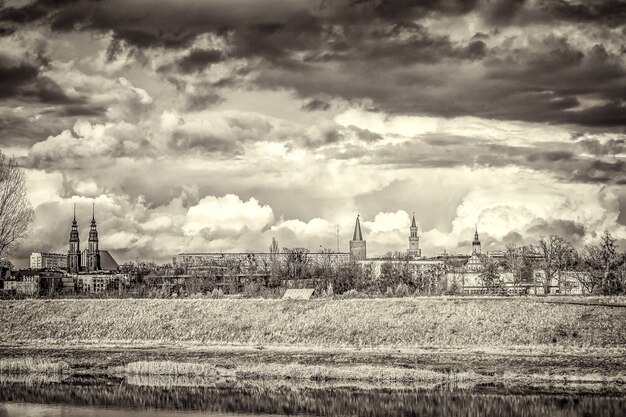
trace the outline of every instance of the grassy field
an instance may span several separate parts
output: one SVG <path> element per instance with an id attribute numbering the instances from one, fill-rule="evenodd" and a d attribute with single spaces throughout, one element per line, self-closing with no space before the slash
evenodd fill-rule
<path id="1" fill-rule="evenodd" d="M 401 299 L 372 299 L 291 301 L 250 299 L 184 300 L 44 300 L 0 301 L 0 332 L 3 346 L 16 346 L 41 343 L 73 346 L 85 343 L 129 345 L 185 345 L 194 346 L 235 344 L 269 346 L 294 346 L 368 348 L 467 347 L 505 348 L 515 346 L 541 346 L 591 348 L 623 348 L 626 344 L 626 308 L 608 305 L 590 305 L 545 303 L 544 299 L 450 298 L 405 298 Z"/>
<path id="2" fill-rule="evenodd" d="M 29 373 L 40 374 L 55 374 L 69 372 L 70 366 L 66 362 L 60 361 L 51 361 L 34 358 L 0 358 L 0 374 L 25 374 Z"/>
<path id="3" fill-rule="evenodd" d="M 360 365 L 333 367 L 314 365 L 305 365 L 298 363 L 281 364 L 273 363 L 262 363 L 258 364 L 244 363 L 231 368 L 220 367 L 202 363 L 177 362 L 169 361 L 142 361 L 130 363 L 118 370 L 127 375 L 133 375 L 160 376 L 164 375 L 179 376 L 193 376 L 220 378 L 235 378 L 244 380 L 255 379 L 276 379 L 326 381 L 346 380 L 355 381 L 368 381 L 372 382 L 389 381 L 406 383 L 419 381 L 424 382 L 441 382 L 477 380 L 482 377 L 473 372 L 444 373 L 425 369 L 405 369 L 389 366 Z"/>

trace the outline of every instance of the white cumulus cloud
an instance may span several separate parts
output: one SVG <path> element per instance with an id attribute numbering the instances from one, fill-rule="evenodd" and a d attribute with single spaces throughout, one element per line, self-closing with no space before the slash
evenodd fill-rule
<path id="1" fill-rule="evenodd" d="M 211 233 L 224 233 L 241 232 L 245 230 L 260 231 L 270 225 L 274 219 L 274 215 L 270 206 L 261 204 L 255 198 L 251 198 L 247 201 L 243 201 L 236 195 L 228 194 L 222 197 L 208 196 L 200 200 L 197 205 L 189 208 L 182 229 L 186 235 L 193 235 L 205 230 Z"/>

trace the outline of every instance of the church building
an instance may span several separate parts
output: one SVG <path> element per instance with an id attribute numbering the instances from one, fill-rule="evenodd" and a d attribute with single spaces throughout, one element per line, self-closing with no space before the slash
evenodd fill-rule
<path id="1" fill-rule="evenodd" d="M 474 238 L 472 245 L 472 254 L 465 267 L 466 271 L 481 271 L 483 268 L 482 263 L 480 259 L 481 253 L 481 243 L 479 239 L 478 232 L 476 227 Z"/>
<path id="2" fill-rule="evenodd" d="M 93 207 L 92 218 L 89 235 L 87 254 L 87 272 L 92 272 L 100 270 L 100 258 L 98 232 L 97 232 L 95 216 L 95 204 Z"/>
<path id="3" fill-rule="evenodd" d="M 70 233 L 68 254 L 67 257 L 67 269 L 69 273 L 77 274 L 80 271 L 81 261 L 80 242 L 75 210 L 75 204 L 74 207 L 74 215 Z"/>
<path id="4" fill-rule="evenodd" d="M 421 250 L 419 247 L 419 242 L 418 229 L 415 218 L 415 213 L 413 213 L 411 227 L 410 226 L 409 245 L 408 254 L 413 259 L 421 257 Z"/>
<path id="5" fill-rule="evenodd" d="M 80 247 L 80 240 L 77 220 L 76 219 L 76 211 L 74 205 L 74 215 L 71 227 L 68 252 L 67 257 L 67 271 L 71 274 L 77 274 L 81 272 L 89 273 L 103 271 L 113 271 L 117 270 L 119 266 L 107 250 L 101 251 L 99 248 L 99 240 L 95 215 L 95 204 L 92 208 L 92 217 L 88 239 L 87 248 L 81 252 Z"/>
<path id="6" fill-rule="evenodd" d="M 353 262 L 363 261 L 366 260 L 366 242 L 363 238 L 361 230 L 359 215 L 357 217 L 353 237 L 349 245 L 350 261 Z"/>

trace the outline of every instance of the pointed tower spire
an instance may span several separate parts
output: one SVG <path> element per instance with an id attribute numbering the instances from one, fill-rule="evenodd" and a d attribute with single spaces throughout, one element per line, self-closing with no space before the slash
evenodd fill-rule
<path id="1" fill-rule="evenodd" d="M 69 273 L 78 273 L 80 270 L 81 259 L 79 234 L 78 227 L 76 219 L 76 204 L 74 204 L 73 211 L 73 219 L 70 232 L 68 253 L 67 260 L 67 269 Z"/>
<path id="2" fill-rule="evenodd" d="M 480 254 L 481 252 L 481 243 L 479 239 L 477 228 L 477 226 L 476 224 L 474 239 L 472 243 L 472 253 L 475 254 Z"/>
<path id="3" fill-rule="evenodd" d="M 353 262 L 366 260 L 366 242 L 363 238 L 360 223 L 360 217 L 358 214 L 356 221 L 353 238 L 350 242 L 350 260 Z"/>
<path id="4" fill-rule="evenodd" d="M 419 247 L 419 243 L 418 228 L 416 222 L 415 216 L 415 212 L 413 212 L 412 220 L 410 229 L 409 240 L 409 246 L 408 253 L 412 258 L 417 258 L 421 256 L 421 251 Z"/>
<path id="5" fill-rule="evenodd" d="M 92 219 L 89 234 L 87 254 L 87 271 L 92 272 L 100 270 L 100 260 L 99 245 L 99 241 L 96 222 L 95 217 L 95 203 L 93 203 L 92 208 Z"/>
<path id="6" fill-rule="evenodd" d="M 362 235 L 359 217 L 361 216 L 359 215 L 357 215 L 357 217 L 354 232 L 353 237 L 353 241 L 361 241 L 363 240 Z"/>

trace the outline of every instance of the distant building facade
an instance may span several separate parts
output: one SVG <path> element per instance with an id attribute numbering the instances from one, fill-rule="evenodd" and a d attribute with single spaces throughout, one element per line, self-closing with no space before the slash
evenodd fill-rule
<path id="1" fill-rule="evenodd" d="M 34 269 L 42 269 L 46 268 L 51 269 L 59 269 L 66 270 L 67 266 L 68 256 L 64 254 L 43 252 L 33 252 L 30 256 L 29 268 Z"/>
<path id="2" fill-rule="evenodd" d="M 118 291 L 121 283 L 129 280 L 128 274 L 81 274 L 76 277 L 76 291 L 90 293 L 101 293 L 109 291 Z"/>
<path id="3" fill-rule="evenodd" d="M 222 264 L 233 261 L 246 263 L 247 262 L 253 263 L 260 267 L 269 266 L 274 262 L 284 262 L 290 254 L 284 251 L 279 253 L 263 252 L 249 252 L 227 253 L 214 252 L 200 253 L 182 253 L 177 255 L 172 259 L 174 267 L 198 267 L 205 266 L 209 264 Z M 308 263 L 316 265 L 336 265 L 349 262 L 350 257 L 349 253 L 341 252 L 305 252 Z"/>

